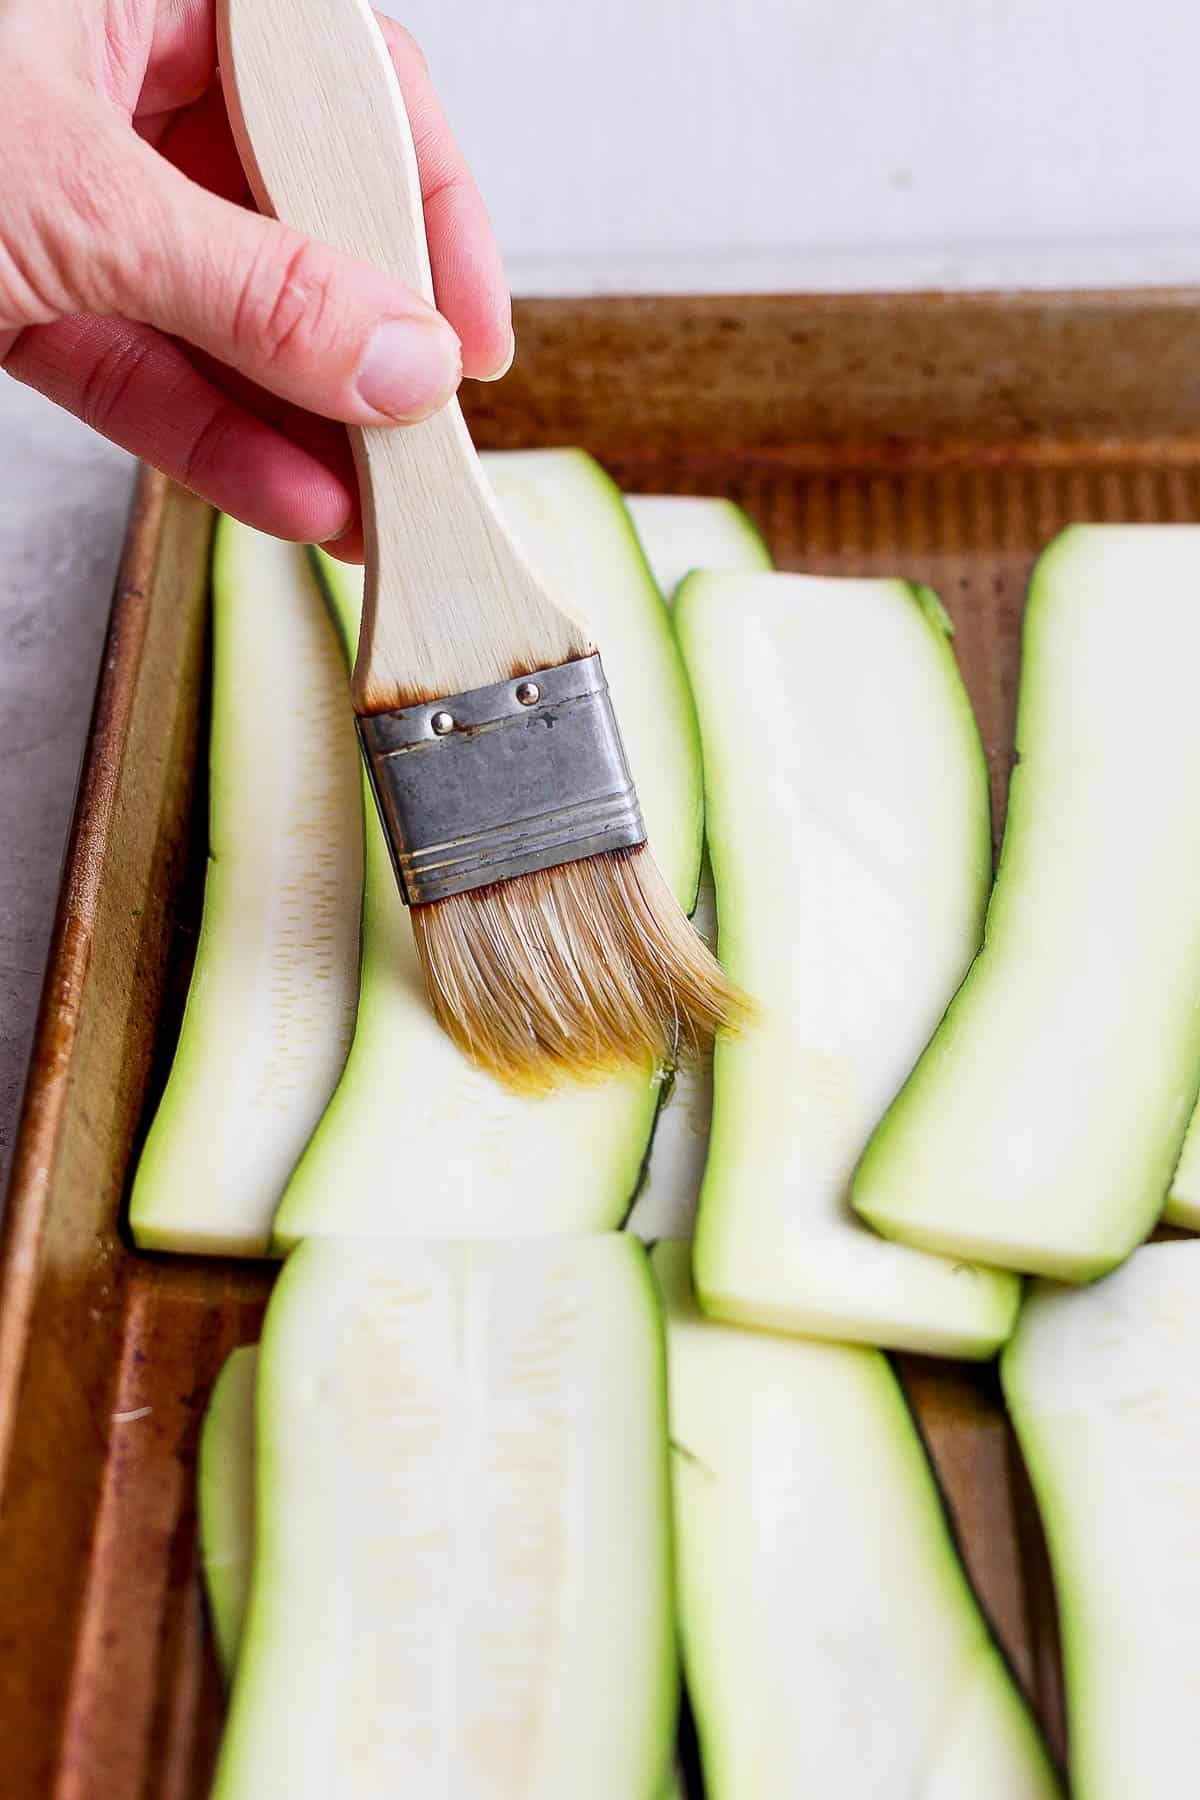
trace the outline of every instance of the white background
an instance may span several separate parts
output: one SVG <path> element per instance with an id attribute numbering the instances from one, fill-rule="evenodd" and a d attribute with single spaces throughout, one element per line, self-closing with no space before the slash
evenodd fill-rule
<path id="1" fill-rule="evenodd" d="M 419 38 L 492 211 L 515 286 L 523 292 L 690 288 L 911 286 L 1176 280 L 1200 276 L 1200 18 L 1188 0 L 499 0 L 385 0 Z"/>

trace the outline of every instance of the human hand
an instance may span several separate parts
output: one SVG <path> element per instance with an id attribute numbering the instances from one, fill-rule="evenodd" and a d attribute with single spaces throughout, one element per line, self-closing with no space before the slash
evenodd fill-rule
<path id="1" fill-rule="evenodd" d="M 0 129 L 0 366 L 226 511 L 278 537 L 324 542 L 344 557 L 362 554 L 356 486 L 343 423 L 379 425 L 422 418 L 441 407 L 464 373 L 486 379 L 502 373 L 512 355 L 510 304 L 497 250 L 481 199 L 449 130 L 416 43 L 388 18 L 380 20 L 404 92 L 420 166 L 438 312 L 392 278 L 253 212 L 217 81 L 213 0 L 6 0 L 0 11 L 0 66 L 6 71 Z"/>

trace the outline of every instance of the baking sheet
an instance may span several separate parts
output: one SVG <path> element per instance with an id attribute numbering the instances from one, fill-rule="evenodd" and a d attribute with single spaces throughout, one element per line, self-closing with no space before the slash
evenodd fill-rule
<path id="1" fill-rule="evenodd" d="M 197 1800 L 207 1793 L 222 1704 L 195 1568 L 194 1465 L 202 1407 L 227 1348 L 255 1337 L 270 1272 L 244 1263 L 132 1255 L 121 1221 L 132 1163 L 169 1060 L 196 935 L 204 854 L 205 595 L 211 516 L 201 503 L 147 476 L 131 521 L 70 846 L 5 1226 L 0 1295 L 0 1732 L 8 1800 Z M 1021 605 L 1030 564 L 1049 537 L 1069 520 L 1200 519 L 1200 385 L 1194 375 L 1198 297 L 1175 294 L 527 301 L 517 311 L 520 356 L 511 378 L 472 397 L 473 424 L 481 444 L 585 443 L 627 489 L 729 494 L 757 519 L 780 566 L 844 574 L 900 574 L 937 587 L 956 622 L 958 653 L 985 737 L 999 825 L 1009 765 Z M 1062 1709 L 1053 1601 L 1037 1519 L 991 1371 L 903 1359 L 902 1372 L 971 1572 L 1016 1670 L 1061 1750 Z"/>

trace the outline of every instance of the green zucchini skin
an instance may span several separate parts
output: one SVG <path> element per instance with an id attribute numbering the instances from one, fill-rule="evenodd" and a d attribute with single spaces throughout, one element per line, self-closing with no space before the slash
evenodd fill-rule
<path id="1" fill-rule="evenodd" d="M 227 1684 L 231 1680 L 242 1632 L 254 1551 L 255 1403 L 258 1351 L 256 1344 L 234 1349 L 226 1359 L 212 1391 L 202 1425 L 198 1461 L 197 1502 L 201 1567 L 219 1661 Z"/>
<path id="2" fill-rule="evenodd" d="M 1032 1285 L 1019 1325 L 1001 1360 L 1003 1387 L 1045 1527 L 1059 1606 L 1074 1800 L 1192 1800 L 1200 1767 L 1200 1719 L 1195 1700 L 1196 1669 L 1200 1666 L 1200 1565 L 1197 1560 L 1196 1521 L 1200 1514 L 1200 1242 L 1171 1241 L 1143 1246 L 1120 1269 L 1086 1289 L 1040 1281 Z"/>
<path id="3" fill-rule="evenodd" d="M 449 1800 L 653 1799 L 665 1787 L 674 1752 L 677 1673 L 674 1638 L 664 1352 L 657 1298 L 641 1245 L 624 1234 L 516 1241 L 306 1240 L 286 1262 L 268 1308 L 256 1379 L 255 1565 L 214 1800 L 354 1800 L 383 1793 L 441 1793 Z"/>
<path id="4" fill-rule="evenodd" d="M 1026 611 L 1014 767 L 1003 850 L 982 951 L 925 1053 L 868 1147 L 854 1184 L 853 1205 L 878 1231 L 905 1243 L 1070 1282 L 1091 1281 L 1126 1257 L 1161 1213 L 1200 1081 L 1200 814 L 1196 802 L 1200 720 L 1192 683 L 1200 658 L 1200 530 L 1192 527 L 1075 526 L 1056 540 L 1036 566 Z"/>
<path id="5" fill-rule="evenodd" d="M 841 1800 L 1050 1800 L 1061 1793 L 1058 1778 L 962 1573 L 931 1472 L 896 1378 L 882 1354 L 865 1348 L 801 1341 L 714 1324 L 699 1311 L 690 1287 L 688 1244 L 662 1242 L 651 1253 L 666 1315 L 679 1626 L 689 1696 L 698 1731 L 707 1800 L 789 1800 L 798 1795 L 829 1795 Z"/>
<path id="6" fill-rule="evenodd" d="M 283 1197 L 274 1225 L 277 1250 L 321 1233 L 500 1236 L 609 1229 L 621 1223 L 633 1198 L 659 1098 L 659 1079 L 639 1071 L 536 1098 L 516 1094 L 464 1061 L 435 1023 L 427 1002 L 405 911 L 399 899 L 381 831 L 371 810 L 367 827 L 361 999 L 354 1039 L 341 1082 Z M 617 489 L 592 459 L 577 451 L 530 451 L 489 459 L 485 465 L 506 518 L 548 587 L 588 620 L 600 644 L 654 853 L 681 903 L 693 906 L 699 877 L 703 800 L 694 706 L 668 617 Z M 356 640 L 361 577 L 324 559 L 321 571 L 348 646 Z"/>
<path id="7" fill-rule="evenodd" d="M 1173 1176 L 1164 1213 L 1166 1222 L 1191 1230 L 1200 1230 L 1200 1105 L 1193 1113 L 1185 1136 L 1179 1160 Z"/>
<path id="8" fill-rule="evenodd" d="M 872 1130 L 928 1040 L 979 946 L 991 865 L 988 781 L 982 746 L 936 596 L 903 582 L 837 580 L 755 573 L 692 575 L 675 598 L 675 622 L 696 697 L 703 739 L 709 848 L 716 885 L 721 962 L 758 1004 L 760 1017 L 716 1050 L 713 1126 L 696 1227 L 695 1280 L 704 1311 L 729 1322 L 951 1356 L 989 1357 L 1008 1336 L 1020 1289 L 1011 1276 L 886 1243 L 853 1218 L 847 1201 L 854 1168 Z"/>
<path id="9" fill-rule="evenodd" d="M 210 853 L 195 966 L 171 1072 L 135 1174 L 129 1213 L 132 1236 L 143 1249 L 255 1256 L 267 1254 L 278 1197 L 337 1084 L 349 1047 L 358 995 L 359 915 L 363 854 L 359 759 L 341 651 L 304 552 L 224 518 L 218 521 L 213 557 L 213 670 L 209 813 Z"/>

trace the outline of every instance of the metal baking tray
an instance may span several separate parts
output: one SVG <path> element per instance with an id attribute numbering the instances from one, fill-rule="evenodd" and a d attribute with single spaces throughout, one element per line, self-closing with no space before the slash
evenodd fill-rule
<path id="1" fill-rule="evenodd" d="M 227 1348 L 255 1337 L 271 1270 L 238 1262 L 134 1255 L 122 1223 L 131 1171 L 170 1058 L 196 936 L 206 847 L 202 731 L 206 699 L 206 585 L 212 516 L 204 504 L 147 474 L 132 513 L 78 796 L 5 1219 L 0 1302 L 0 1783 L 7 1800 L 190 1800 L 207 1794 L 222 1703 L 196 1572 L 193 1482 L 198 1429 L 207 1394 Z M 468 404 L 480 445 L 584 444 L 630 489 L 729 494 L 759 521 L 780 566 L 841 574 L 902 574 L 934 585 L 955 617 L 959 656 L 986 741 L 1000 826 L 1010 755 L 1022 597 L 1033 557 L 1068 521 L 1200 519 L 1200 292 L 532 300 L 518 306 L 518 363 L 502 385 L 475 389 Z M 976 1587 L 1019 1676 L 1061 1753 L 1063 1722 L 1052 1587 L 1031 1498 L 991 1370 L 902 1359 L 901 1370 Z"/>

